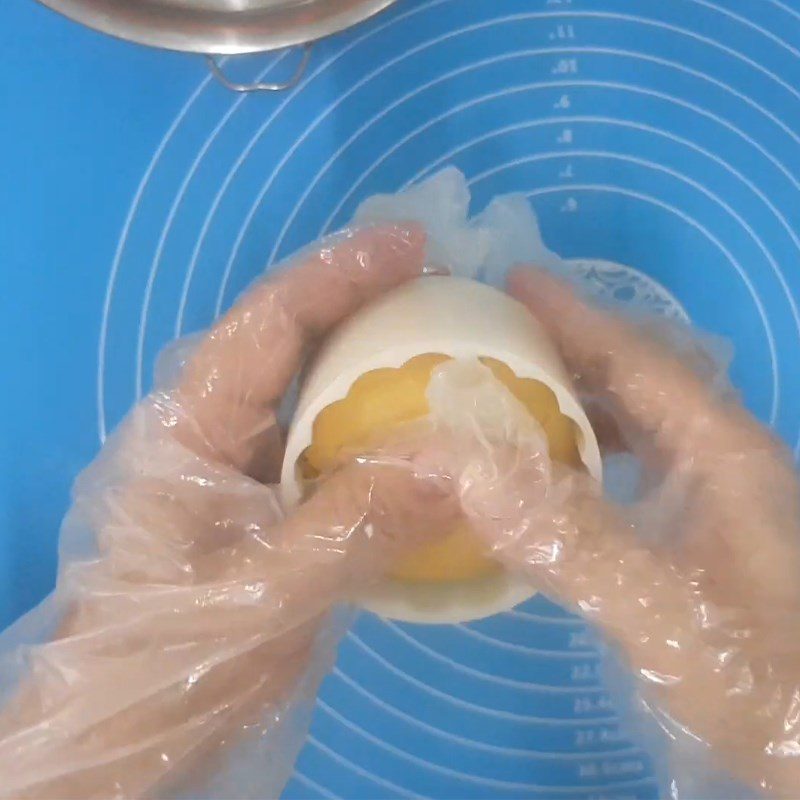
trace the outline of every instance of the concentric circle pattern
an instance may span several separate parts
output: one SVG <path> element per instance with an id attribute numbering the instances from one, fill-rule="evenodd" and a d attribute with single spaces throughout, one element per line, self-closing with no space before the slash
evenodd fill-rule
<path id="1" fill-rule="evenodd" d="M 467 173 L 477 209 L 498 193 L 523 192 L 537 208 L 548 245 L 568 258 L 606 262 L 583 266 L 612 292 L 643 291 L 662 312 L 682 316 L 735 341 L 733 376 L 749 406 L 800 450 L 800 312 L 800 241 L 797 231 L 800 194 L 800 14 L 789 0 L 676 0 L 638 4 L 627 0 L 406 0 L 373 22 L 317 46 L 306 79 L 288 94 L 242 98 L 204 80 L 175 114 L 131 203 L 109 279 L 97 374 L 101 440 L 149 385 L 155 354 L 168 340 L 208 325 L 261 271 L 315 237 L 345 224 L 360 200 L 376 191 L 392 191 L 452 163 Z M 596 651 L 585 625 L 540 597 L 518 610 L 466 626 L 409 628 L 365 615 L 343 642 L 338 667 L 323 686 L 311 737 L 286 798 L 633 798 L 657 796 L 647 757 L 627 737 L 601 684 Z M 289 54 L 228 62 L 227 69 L 242 80 L 268 76 L 289 67 Z"/>

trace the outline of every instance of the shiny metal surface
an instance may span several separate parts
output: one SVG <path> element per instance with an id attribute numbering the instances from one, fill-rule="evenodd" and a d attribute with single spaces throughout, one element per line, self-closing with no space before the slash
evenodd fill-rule
<path id="1" fill-rule="evenodd" d="M 311 41 L 354 25 L 391 5 L 396 0 L 39 0 L 45 5 L 74 20 L 104 33 L 143 44 L 175 50 L 211 54 L 237 54 L 264 51 Z"/>
<path id="2" fill-rule="evenodd" d="M 241 83 L 229 79 L 214 55 L 208 53 L 205 57 L 211 73 L 225 88 L 236 93 L 280 92 L 290 89 L 297 85 L 304 75 L 310 59 L 313 44 L 308 43 L 301 46 L 302 52 L 302 57 L 293 75 L 287 80 L 283 82 L 267 82 Z"/>

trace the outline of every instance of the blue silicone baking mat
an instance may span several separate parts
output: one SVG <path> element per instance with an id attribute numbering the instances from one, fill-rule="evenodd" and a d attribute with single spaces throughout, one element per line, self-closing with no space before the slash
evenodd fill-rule
<path id="1" fill-rule="evenodd" d="M 57 534 L 70 483 L 132 403 L 148 388 L 154 356 L 167 340 L 208 325 L 258 272 L 307 241 L 344 223 L 366 194 L 396 189 L 449 163 L 467 173 L 477 210 L 498 192 L 525 192 L 537 208 L 547 244 L 564 256 L 606 259 L 639 270 L 674 295 L 695 323 L 734 340 L 733 377 L 750 407 L 797 449 L 800 432 L 800 57 L 800 4 L 787 0 L 401 0 L 386 14 L 316 46 L 305 79 L 289 93 L 243 97 L 231 94 L 211 80 L 201 58 L 144 49 L 89 32 L 25 0 L 3 0 L 0 11 L 0 257 L 3 383 L 0 395 L 0 619 L 5 625 L 44 595 L 53 581 Z M 657 795 L 646 754 L 628 739 L 600 682 L 592 637 L 581 622 L 541 598 L 517 610 L 479 623 L 443 628 L 411 627 L 364 616 L 344 641 L 337 667 L 324 685 L 310 738 L 286 798 L 648 798 Z M 225 67 L 240 80 L 290 74 L 296 53 L 230 59 Z"/>

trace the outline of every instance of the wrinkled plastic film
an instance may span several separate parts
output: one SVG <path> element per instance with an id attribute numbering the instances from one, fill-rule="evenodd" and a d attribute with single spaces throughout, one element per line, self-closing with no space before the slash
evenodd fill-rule
<path id="1" fill-rule="evenodd" d="M 5 635 L 4 706 L 0 716 L 0 795 L 10 797 L 79 797 L 202 796 L 275 797 L 285 782 L 304 738 L 318 684 L 331 665 L 345 617 L 331 609 L 355 588 L 379 578 L 382 560 L 402 544 L 398 531 L 413 531 L 420 504 L 412 471 L 363 463 L 343 468 L 288 518 L 266 476 L 278 473 L 281 435 L 274 412 L 308 349 L 325 330 L 376 294 L 422 272 L 424 239 L 418 229 L 391 225 L 350 232 L 306 254 L 269 281 L 257 284 L 216 327 L 190 347 L 178 374 L 138 405 L 75 484 L 72 506 L 62 531 L 62 561 L 56 591 L 44 604 Z"/>
<path id="2" fill-rule="evenodd" d="M 651 717 L 671 745 L 670 791 L 676 796 L 695 796 L 698 764 L 702 761 L 707 790 L 719 774 L 727 774 L 749 790 L 791 798 L 800 786 L 800 580 L 800 497 L 797 476 L 789 452 L 706 373 L 645 329 L 585 303 L 564 284 L 543 273 L 519 272 L 511 277 L 511 290 L 548 326 L 582 390 L 606 400 L 642 465 L 645 478 L 639 500 L 626 506 L 613 505 L 579 474 L 550 473 L 535 466 L 535 456 L 519 459 L 526 447 L 524 438 L 515 445 L 507 467 L 498 459 L 472 471 L 494 475 L 493 481 L 461 480 L 461 505 L 509 568 L 522 569 L 553 597 L 595 623 L 633 674 L 638 695 L 635 705 Z"/>
<path id="3" fill-rule="evenodd" d="M 544 431 L 481 362 L 447 362 L 434 371 L 428 393 L 431 414 L 426 437 L 411 429 L 399 435 L 429 443 L 415 455 L 418 472 L 449 477 L 460 508 L 488 549 L 509 568 L 522 573 L 550 596 L 595 624 L 611 648 L 609 662 L 617 662 L 617 690 L 623 681 L 631 732 L 639 730 L 657 758 L 664 794 L 675 797 L 795 797 L 800 765 L 800 656 L 797 634 L 800 617 L 800 503 L 797 477 L 788 451 L 705 372 L 647 329 L 583 303 L 567 285 L 539 272 L 520 272 L 512 280 L 512 291 L 535 307 L 561 346 L 580 386 L 607 401 L 629 438 L 644 474 L 638 494 L 623 505 L 609 500 L 587 474 L 550 461 Z M 382 463 L 377 449 L 369 458 Z"/>
<path id="4" fill-rule="evenodd" d="M 569 272 L 544 246 L 535 226 L 515 235 L 532 213 L 518 198 L 497 202 L 470 222 L 463 180 L 451 172 L 425 192 L 396 202 L 379 198 L 358 212 L 364 227 L 307 252 L 273 280 L 255 285 L 226 318 L 177 359 L 181 371 L 138 407 L 79 481 L 65 531 L 64 562 L 55 596 L 12 636 L 31 641 L 20 671 L 3 674 L 8 704 L 0 715 L 0 775 L 13 777 L 0 790 L 9 797 L 277 796 L 304 737 L 314 692 L 331 661 L 343 622 L 332 606 L 380 576 L 397 553 L 465 515 L 488 553 L 597 626 L 625 671 L 629 711 L 643 721 L 662 760 L 664 792 L 680 797 L 795 795 L 800 782 L 800 504 L 796 474 L 787 451 L 739 405 L 695 336 L 620 317 L 585 301 L 552 275 L 526 270 L 511 272 L 508 288 L 548 329 L 583 395 L 604 411 L 595 428 L 634 484 L 609 496 L 582 471 L 552 463 L 540 426 L 479 361 L 449 361 L 434 372 L 428 392 L 431 417 L 397 431 L 365 452 L 344 454 L 336 471 L 321 478 L 308 500 L 287 516 L 271 484 L 283 450 L 278 408 L 309 348 L 331 326 L 377 294 L 421 273 L 432 260 L 497 284 L 517 258 L 537 257 L 554 271 Z M 427 244 L 418 227 L 399 220 L 419 219 L 431 235 Z"/>
<path id="5" fill-rule="evenodd" d="M 497 198 L 483 212 L 469 218 L 470 195 L 462 175 L 451 169 L 397 199 L 385 196 L 367 200 L 357 214 L 363 220 L 392 220 L 407 214 L 424 222 L 437 244 L 432 252 L 458 273 L 507 287 L 543 323 L 560 349 L 605 447 L 606 496 L 584 476 L 552 465 L 541 453 L 541 439 L 509 400 L 498 401 L 506 427 L 494 420 L 489 407 L 478 426 L 478 410 L 462 395 L 455 409 L 436 402 L 435 378 L 430 399 L 444 429 L 471 407 L 474 425 L 462 425 L 450 452 L 461 470 L 457 491 L 464 513 L 509 569 L 521 570 L 559 603 L 573 609 L 597 626 L 609 645 L 608 674 L 632 733 L 643 731 L 658 767 L 662 795 L 677 797 L 797 796 L 800 786 L 800 504 L 797 475 L 789 452 L 742 407 L 726 376 L 733 352 L 723 340 L 691 329 L 679 304 L 633 270 L 604 262 L 563 261 L 545 247 L 529 205 L 521 197 Z M 534 263 L 550 272 L 513 271 L 514 262 Z"/>

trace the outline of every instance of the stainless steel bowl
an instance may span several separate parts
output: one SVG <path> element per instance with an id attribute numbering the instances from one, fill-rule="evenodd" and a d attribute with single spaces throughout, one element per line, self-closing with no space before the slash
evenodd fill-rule
<path id="1" fill-rule="evenodd" d="M 144 44 L 173 50 L 210 54 L 240 54 L 266 51 L 312 41 L 354 25 L 391 5 L 396 0 L 39 0 L 47 6 L 84 25 L 114 36 Z"/>

